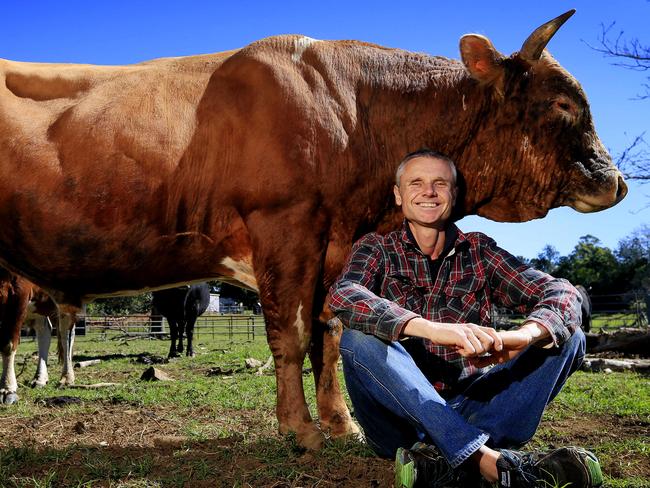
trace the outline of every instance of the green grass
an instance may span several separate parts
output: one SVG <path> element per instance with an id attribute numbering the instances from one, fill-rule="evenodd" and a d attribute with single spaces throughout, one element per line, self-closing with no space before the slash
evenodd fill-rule
<path id="1" fill-rule="evenodd" d="M 0 419 L 21 429 L 0 431 L 0 487 L 72 487 L 266 486 L 389 486 L 392 468 L 390 461 L 378 460 L 365 445 L 355 440 L 329 442 L 315 455 L 299 450 L 293 437 L 279 438 L 274 410 L 276 393 L 274 376 L 257 376 L 241 367 L 248 356 L 265 362 L 271 353 L 263 340 L 247 343 L 229 343 L 202 336 L 195 342 L 196 358 L 178 358 L 167 364 L 155 365 L 175 379 L 171 382 L 142 382 L 139 377 L 149 365 L 134 362 L 140 353 L 166 357 L 169 341 L 139 339 L 98 341 L 79 337 L 75 345 L 76 359 L 125 355 L 76 372 L 78 385 L 113 381 L 121 386 L 92 390 L 55 388 L 60 368 L 51 356 L 50 386 L 36 391 L 25 387 L 36 367 L 31 357 L 36 344 L 25 340 L 19 350 L 17 362 L 27 364 L 19 379 L 21 403 L 10 407 L 0 407 Z M 650 488 L 647 478 L 650 471 L 650 379 L 633 373 L 596 374 L 577 372 L 546 412 L 542 424 L 531 445 L 539 448 L 570 444 L 582 445 L 595 451 L 601 460 L 609 488 Z M 44 399 L 65 394 L 81 398 L 81 404 L 57 408 L 43 406 Z M 315 393 L 311 374 L 303 377 L 309 405 L 315 415 Z M 121 425 L 103 425 L 103 412 L 124 412 Z M 240 371 L 226 376 L 208 376 L 208 370 L 217 366 Z M 73 432 L 73 417 L 86 423 L 89 437 Z M 26 441 L 19 432 L 39 431 L 37 438 Z M 120 444 L 119 427 L 130 439 L 126 445 Z M 168 444 L 156 444 L 156 437 L 172 436 Z M 50 427 L 57 436 L 54 443 L 46 441 Z M 98 446 L 98 439 L 109 438 L 109 447 Z"/>

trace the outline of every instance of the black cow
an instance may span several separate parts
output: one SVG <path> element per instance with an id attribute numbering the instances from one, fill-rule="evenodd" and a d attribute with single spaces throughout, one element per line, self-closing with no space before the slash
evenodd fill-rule
<path id="1" fill-rule="evenodd" d="M 206 311 L 210 301 L 210 287 L 205 283 L 188 285 L 153 292 L 153 308 L 167 319 L 170 328 L 171 342 L 169 357 L 178 357 L 183 351 L 183 331 L 185 330 L 187 341 L 186 356 L 195 356 L 193 349 L 193 332 L 195 323 L 198 317 Z"/>

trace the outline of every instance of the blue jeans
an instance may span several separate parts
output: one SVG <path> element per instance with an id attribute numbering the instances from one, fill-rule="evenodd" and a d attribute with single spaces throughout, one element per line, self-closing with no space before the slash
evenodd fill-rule
<path id="1" fill-rule="evenodd" d="M 532 438 L 539 424 L 545 407 L 558 393 L 569 376 L 581 365 L 585 352 L 585 337 L 581 330 L 576 331 L 572 337 L 558 348 L 544 349 L 532 345 L 514 359 L 461 382 L 455 391 L 443 398 L 430 382 L 431 368 L 421 362 L 426 355 L 410 354 L 400 342 L 386 342 L 357 330 L 345 329 L 342 335 L 340 346 L 346 384 L 354 409 L 355 416 L 365 433 L 367 442 L 380 456 L 393 458 L 398 447 L 410 447 L 416 440 L 436 445 L 453 467 L 458 466 L 483 445 L 500 448 L 520 446 Z"/>

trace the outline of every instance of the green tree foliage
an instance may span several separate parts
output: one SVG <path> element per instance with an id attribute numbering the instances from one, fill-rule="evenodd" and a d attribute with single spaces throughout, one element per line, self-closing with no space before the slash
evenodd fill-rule
<path id="1" fill-rule="evenodd" d="M 650 226 L 645 225 L 638 229 L 631 235 L 619 242 L 619 246 L 616 253 L 620 268 L 621 273 L 624 278 L 629 280 L 630 287 L 633 289 L 642 289 L 650 292 Z"/>
<path id="2" fill-rule="evenodd" d="M 574 284 L 580 284 L 584 286 L 594 294 L 600 294 L 607 293 L 611 283 L 615 280 L 618 269 L 618 263 L 614 254 L 609 248 L 602 246 L 599 240 L 592 235 L 582 236 L 570 256 L 560 258 L 555 272 L 556 276 L 566 278 Z"/>
<path id="3" fill-rule="evenodd" d="M 594 236 L 588 235 L 581 237 L 578 243 L 569 255 L 560 257 L 558 252 L 551 246 L 547 245 L 539 256 L 530 261 L 533 266 L 555 276 L 568 279 L 571 283 L 584 285 L 593 295 L 617 294 L 642 289 L 650 292 L 650 226 L 642 226 L 627 237 L 620 241 L 617 249 L 613 251 L 606 247 Z"/>
<path id="4" fill-rule="evenodd" d="M 554 246 L 546 244 L 542 251 L 537 257 L 530 260 L 530 264 L 535 268 L 555 276 L 558 263 L 560 258 L 560 254 Z"/>
<path id="5" fill-rule="evenodd" d="M 98 299 L 86 306 L 86 315 L 118 315 L 141 314 L 151 314 L 152 297 L 151 293 L 145 293 L 140 295 L 130 296 L 114 297 Z"/>

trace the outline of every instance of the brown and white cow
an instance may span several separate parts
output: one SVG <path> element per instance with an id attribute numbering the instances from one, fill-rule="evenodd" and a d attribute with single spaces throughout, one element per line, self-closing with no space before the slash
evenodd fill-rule
<path id="1" fill-rule="evenodd" d="M 74 383 L 74 373 L 72 361 L 72 350 L 74 339 L 74 317 L 66 316 L 60 321 L 58 308 L 54 301 L 41 289 L 27 280 L 3 268 L 0 268 L 0 354 L 2 358 L 2 373 L 0 377 L 0 404 L 12 404 L 18 400 L 17 391 L 18 386 L 15 373 L 15 358 L 19 342 L 21 328 L 26 327 L 35 330 L 38 344 L 38 360 L 36 372 L 30 384 L 33 388 L 45 386 L 49 380 L 47 365 L 52 329 L 56 327 L 59 340 L 59 358 L 62 364 L 62 375 L 59 383 L 63 386 Z"/>
<path id="2" fill-rule="evenodd" d="M 301 374 L 303 359 L 309 350 L 315 375 L 320 426 L 337 436 L 354 430 L 335 375 L 338 339 L 318 322 L 328 287 L 340 270 L 354 239 L 373 229 L 387 230 L 397 225 L 391 195 L 395 165 L 405 153 L 426 146 L 448 154 L 457 162 L 464 189 L 456 215 L 478 214 L 497 221 L 523 221 L 544 216 L 551 208 L 567 205 L 585 213 L 614 206 L 626 194 L 626 187 L 594 130 L 587 100 L 578 82 L 543 49 L 570 12 L 535 31 L 519 52 L 505 58 L 481 35 L 465 35 L 459 43 L 463 62 L 353 41 L 322 41 L 295 35 L 271 37 L 227 53 L 163 59 L 127 66 L 102 66 L 0 62 L 0 261 L 51 292 L 58 303 L 75 307 L 94 297 L 222 277 L 259 291 L 276 368 L 279 430 L 297 432 L 298 441 L 309 448 L 319 446 L 323 436 L 312 421 L 305 401 Z"/>

